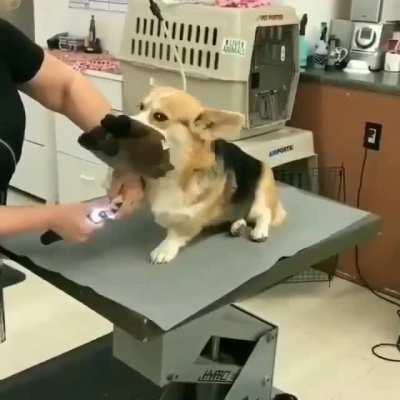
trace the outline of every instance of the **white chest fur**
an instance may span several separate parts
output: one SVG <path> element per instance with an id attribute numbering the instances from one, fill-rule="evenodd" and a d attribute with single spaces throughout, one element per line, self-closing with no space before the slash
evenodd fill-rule
<path id="1" fill-rule="evenodd" d="M 178 223 L 185 223 L 191 219 L 196 212 L 196 206 L 188 206 L 186 203 L 186 199 L 185 194 L 180 185 L 174 173 L 170 173 L 164 178 L 148 181 L 147 184 L 146 196 L 150 204 L 151 209 L 155 217 L 157 223 L 165 227 Z"/>
<path id="2" fill-rule="evenodd" d="M 196 223 L 196 219 L 200 217 L 223 191 L 226 179 L 216 180 L 209 177 L 193 179 L 190 185 L 184 189 L 181 186 L 178 173 L 173 171 L 164 178 L 149 181 L 147 184 L 147 191 L 146 196 L 149 202 L 157 223 L 166 228 L 172 224 L 189 224 Z"/>

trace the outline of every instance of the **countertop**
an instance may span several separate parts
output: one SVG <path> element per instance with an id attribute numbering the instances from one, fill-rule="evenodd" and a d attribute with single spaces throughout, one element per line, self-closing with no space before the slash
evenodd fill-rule
<path id="1" fill-rule="evenodd" d="M 112 55 L 107 53 L 99 54 L 89 54 L 81 52 L 68 52 L 57 50 L 51 50 L 50 53 L 60 60 L 69 65 L 75 70 L 85 74 L 102 78 L 122 81 L 122 78 L 120 62 Z"/>
<path id="2" fill-rule="evenodd" d="M 327 71 L 319 69 L 308 69 L 301 74 L 301 82 L 315 82 L 337 86 L 359 89 L 385 94 L 400 96 L 400 73 L 378 72 L 372 72 L 369 74 L 351 74 L 341 71 Z"/>

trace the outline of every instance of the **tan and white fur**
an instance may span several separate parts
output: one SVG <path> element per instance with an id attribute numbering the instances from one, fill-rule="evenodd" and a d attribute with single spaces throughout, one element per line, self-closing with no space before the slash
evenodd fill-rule
<path id="1" fill-rule="evenodd" d="M 237 210 L 240 206 L 231 203 L 237 185 L 234 174 L 223 166 L 223 160 L 219 160 L 213 149 L 216 140 L 221 139 L 228 140 L 237 137 L 244 124 L 244 118 L 241 114 L 205 108 L 199 101 L 186 93 L 170 88 L 159 87 L 154 89 L 141 105 L 141 112 L 133 118 L 154 127 L 164 135 L 170 152 L 170 162 L 175 168 L 163 178 L 155 179 L 146 179 L 146 197 L 157 223 L 167 230 L 167 236 L 151 254 L 152 263 L 168 263 L 176 257 L 179 251 L 205 228 L 227 222 L 231 222 L 231 235 L 238 236 L 249 223 L 255 224 L 250 233 L 251 240 L 258 242 L 266 240 L 269 235 L 270 226 L 278 225 L 284 220 L 286 213 L 280 201 L 272 172 L 266 164 L 262 164 L 260 176 L 256 186 L 253 201 L 245 215 L 238 215 Z"/>
<path id="2" fill-rule="evenodd" d="M 287 215 L 281 203 L 271 169 L 265 164 L 251 157 L 228 140 L 238 137 L 244 124 L 244 116 L 238 113 L 207 108 L 198 100 L 186 93 L 172 88 L 157 87 L 145 98 L 140 106 L 140 113 L 130 118 L 140 122 L 139 131 L 135 132 L 128 129 L 124 132 L 117 129 L 107 130 L 100 128 L 82 135 L 79 140 L 81 144 L 117 171 L 137 172 L 133 164 L 138 156 L 137 142 L 134 137 L 149 129 L 158 135 L 161 134 L 169 148 L 169 163 L 174 169 L 167 169 L 162 177 L 154 178 L 144 175 L 145 187 L 145 196 L 157 223 L 167 230 L 166 237 L 151 254 L 152 262 L 158 264 L 169 262 L 175 258 L 181 249 L 206 228 L 230 222 L 230 233 L 234 236 L 240 236 L 251 225 L 249 236 L 252 241 L 263 242 L 269 237 L 270 227 L 280 224 Z"/>

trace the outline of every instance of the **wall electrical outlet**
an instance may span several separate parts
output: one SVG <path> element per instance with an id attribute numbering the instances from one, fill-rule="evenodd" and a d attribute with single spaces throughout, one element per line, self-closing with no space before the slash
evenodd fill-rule
<path id="1" fill-rule="evenodd" d="M 364 142 L 364 146 L 365 148 L 373 150 L 378 151 L 380 150 L 380 146 L 382 135 L 383 128 L 382 124 L 367 122 L 365 128 Z"/>

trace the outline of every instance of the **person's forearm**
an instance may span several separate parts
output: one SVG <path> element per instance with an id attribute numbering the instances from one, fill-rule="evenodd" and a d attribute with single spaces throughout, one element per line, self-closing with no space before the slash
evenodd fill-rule
<path id="1" fill-rule="evenodd" d="M 111 112 L 111 105 L 95 87 L 92 83 L 79 74 L 77 72 L 75 79 L 71 81 L 69 87 L 65 91 L 60 112 L 66 116 L 83 130 L 87 131 L 98 125 L 105 115 Z"/>
<path id="2" fill-rule="evenodd" d="M 93 84 L 80 73 L 75 71 L 71 68 L 51 55 L 46 53 L 41 69 L 33 79 L 22 86 L 22 90 L 30 96 L 41 103 L 45 107 L 59 113 L 63 114 L 83 130 L 87 131 L 93 128 L 101 122 L 105 115 L 111 111 L 111 105 L 101 93 Z"/>
<path id="3" fill-rule="evenodd" d="M 53 206 L 22 207 L 0 206 L 0 237 L 15 235 L 22 233 L 35 232 L 43 232 L 49 229 Z"/>

